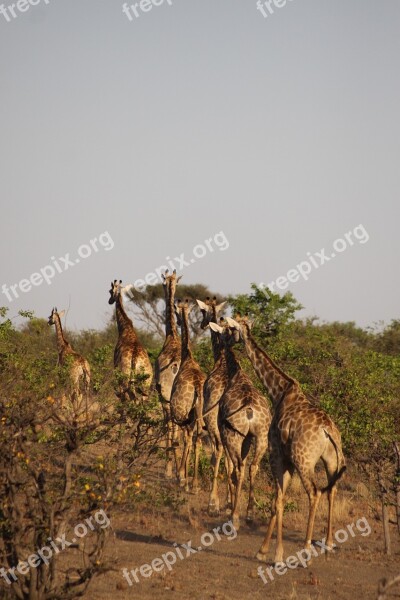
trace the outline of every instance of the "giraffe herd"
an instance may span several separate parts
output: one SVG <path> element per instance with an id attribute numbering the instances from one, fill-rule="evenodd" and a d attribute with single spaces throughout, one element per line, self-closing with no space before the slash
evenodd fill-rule
<path id="1" fill-rule="evenodd" d="M 155 363 L 155 385 L 163 411 L 166 428 L 166 477 L 172 477 L 174 470 L 179 484 L 189 490 L 189 455 L 194 449 L 194 465 L 191 489 L 195 493 L 199 490 L 198 469 L 201 439 L 208 434 L 212 449 L 213 474 L 207 512 L 217 516 L 220 511 L 218 484 L 219 467 L 223 454 L 228 481 L 226 505 L 231 509 L 233 526 L 238 530 L 240 523 L 240 501 L 247 460 L 252 456 L 249 468 L 249 494 L 246 517 L 252 519 L 255 502 L 254 485 L 261 460 L 268 449 L 272 474 L 275 486 L 275 496 L 265 538 L 257 555 L 258 560 L 266 561 L 272 534 L 276 525 L 277 533 L 274 563 L 283 563 L 283 542 L 282 529 L 285 495 L 292 476 L 297 471 L 310 501 L 305 543 L 307 548 L 311 547 L 315 516 L 321 495 L 326 492 L 329 504 L 326 547 L 333 548 L 333 508 L 337 482 L 346 470 L 339 431 L 325 411 L 311 403 L 296 380 L 285 373 L 257 343 L 251 332 L 251 322 L 245 317 L 219 317 L 226 303 L 217 304 L 217 299 L 196 300 L 202 315 L 201 329 L 210 329 L 214 365 L 208 377 L 203 373 L 192 352 L 189 331 L 189 316 L 195 305 L 185 301 L 175 301 L 176 287 L 180 278 L 166 271 L 163 280 L 166 307 L 165 320 L 165 341 Z M 127 400 L 145 402 L 152 389 L 153 371 L 149 356 L 139 341 L 131 320 L 124 309 L 122 280 L 114 280 L 111 284 L 109 304 L 115 304 L 118 338 L 114 354 L 114 367 L 121 375 L 117 395 L 122 403 Z M 74 401 L 79 409 L 90 382 L 90 369 L 86 360 L 74 351 L 64 337 L 60 318 L 62 314 L 53 309 L 48 325 L 55 325 L 59 362 L 64 365 L 68 356 Z M 242 344 L 257 376 L 267 391 L 272 407 L 267 399 L 254 385 L 242 368 L 234 350 L 235 344 Z M 319 459 L 324 464 L 328 484 L 321 489 L 315 481 L 314 470 Z"/>

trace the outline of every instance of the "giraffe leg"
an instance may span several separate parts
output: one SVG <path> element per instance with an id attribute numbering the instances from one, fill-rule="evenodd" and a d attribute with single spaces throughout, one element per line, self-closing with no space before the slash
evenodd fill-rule
<path id="1" fill-rule="evenodd" d="M 235 477 L 236 471 L 235 467 L 234 434 L 231 430 L 220 424 L 220 432 L 226 459 L 226 468 L 228 484 L 227 487 L 227 495 L 226 510 L 227 514 L 232 514 L 236 496 L 236 481 Z"/>
<path id="2" fill-rule="evenodd" d="M 223 447 L 220 441 L 214 438 L 213 443 L 213 456 L 212 460 L 213 466 L 213 477 L 211 490 L 209 499 L 208 508 L 209 515 L 216 516 L 219 514 L 219 507 L 218 484 L 218 478 L 220 462 L 223 454 Z"/>
<path id="3" fill-rule="evenodd" d="M 195 404 L 195 414 L 197 430 L 197 437 L 203 437 L 205 434 L 204 430 L 206 426 L 203 416 L 203 406 L 204 402 L 203 397 L 203 390 L 201 385 L 196 391 L 196 396 L 197 396 Z"/>
<path id="4" fill-rule="evenodd" d="M 333 511 L 334 499 L 337 491 L 334 485 L 333 488 L 328 491 L 328 503 L 329 507 L 328 512 L 328 525 L 327 532 L 326 545 L 332 550 L 334 545 L 333 542 Z"/>
<path id="5" fill-rule="evenodd" d="M 189 474 L 190 458 L 191 452 L 193 445 L 193 439 L 194 429 L 187 429 L 186 445 L 185 452 L 184 475 L 185 487 L 185 491 L 189 493 Z"/>
<path id="6" fill-rule="evenodd" d="M 309 513 L 308 520 L 305 543 L 305 548 L 310 549 L 312 545 L 312 538 L 314 526 L 315 517 L 317 509 L 321 495 L 321 491 L 317 488 L 312 478 L 312 474 L 299 470 L 300 476 L 309 499 Z"/>
<path id="7" fill-rule="evenodd" d="M 321 490 L 315 490 L 314 494 L 311 495 L 310 500 L 310 505 L 308 522 L 306 536 L 305 548 L 310 550 L 312 543 L 312 537 L 316 512 L 320 498 L 321 494 Z"/>
<path id="8" fill-rule="evenodd" d="M 259 465 L 262 458 L 267 448 L 268 442 L 266 436 L 257 436 L 255 439 L 255 450 L 253 460 L 249 470 L 250 480 L 250 484 L 249 497 L 247 511 L 247 520 L 251 521 L 254 517 L 253 513 L 254 513 L 255 498 L 254 491 L 255 480 L 259 469 Z"/>
<path id="9" fill-rule="evenodd" d="M 260 549 L 256 554 L 256 558 L 261 561 L 266 562 L 267 556 L 266 556 L 269 549 L 270 540 L 275 527 L 276 519 L 276 498 L 274 498 L 272 508 L 272 512 L 270 520 L 268 524 L 266 535 L 263 541 L 262 545 Z"/>
<path id="10" fill-rule="evenodd" d="M 233 464 L 228 451 L 225 451 L 225 467 L 227 479 L 227 488 L 225 506 L 227 514 L 231 514 L 233 505 L 234 497 L 234 487 L 232 478 L 233 470 Z"/>
<path id="11" fill-rule="evenodd" d="M 163 400 L 160 395 L 160 402 L 161 402 L 164 414 L 164 422 L 166 426 L 167 430 L 166 435 L 166 464 L 165 475 L 168 479 L 172 478 L 173 474 L 173 463 L 171 454 L 172 450 L 173 438 L 173 424 L 171 418 L 171 414 L 169 406 Z"/>
<path id="12" fill-rule="evenodd" d="M 232 514 L 232 523 L 236 530 L 239 530 L 240 524 L 240 507 L 241 491 L 244 477 L 245 469 L 245 462 L 239 460 L 236 466 L 234 463 L 234 472 L 235 492 L 235 496 Z"/>
<path id="13" fill-rule="evenodd" d="M 229 453 L 233 468 L 231 475 L 231 490 L 233 487 L 232 506 L 233 504 L 232 515 L 232 522 L 236 530 L 239 530 L 240 524 L 240 508 L 241 490 L 244 478 L 246 457 L 251 443 L 251 438 L 248 438 L 244 451 L 243 449 L 244 443 L 243 436 L 232 430 L 224 426 L 223 433 L 224 444 Z"/>
<path id="14" fill-rule="evenodd" d="M 282 528 L 284 501 L 284 496 L 291 479 L 294 469 L 290 466 L 284 466 L 281 459 L 270 456 L 271 467 L 274 477 L 276 491 L 271 510 L 271 515 L 266 534 L 260 549 L 256 556 L 261 561 L 265 562 L 275 524 L 277 525 L 277 544 L 274 562 L 282 562 L 283 554 Z"/>
<path id="15" fill-rule="evenodd" d="M 174 457 L 175 471 L 177 475 L 178 473 L 179 467 L 182 456 L 181 455 L 180 448 L 182 444 L 183 433 L 177 425 L 172 421 L 171 430 L 171 434 L 173 453 Z"/>
<path id="16" fill-rule="evenodd" d="M 329 444 L 321 457 L 324 465 L 328 481 L 328 485 L 335 480 L 338 466 L 336 450 L 333 449 L 332 444 Z M 337 490 L 335 485 L 328 489 L 328 527 L 326 535 L 326 545 L 332 550 L 334 546 L 333 541 L 333 506 Z"/>
<path id="17" fill-rule="evenodd" d="M 184 446 L 179 468 L 178 473 L 178 480 L 181 487 L 186 486 L 187 488 L 187 470 L 189 457 L 191 446 L 191 436 L 189 431 L 185 427 L 183 430 L 184 442 Z"/>
<path id="18" fill-rule="evenodd" d="M 197 494 L 200 488 L 199 489 L 198 473 L 198 469 L 200 450 L 202 445 L 200 440 L 197 434 L 196 433 L 194 440 L 194 473 L 192 483 L 192 493 Z"/>
<path id="19" fill-rule="evenodd" d="M 327 493 L 328 497 L 328 521 L 326 541 L 326 546 L 333 550 L 333 512 L 334 500 L 337 490 L 335 484 L 330 490 L 329 488 Z M 337 466 L 337 462 L 336 451 L 334 454 L 329 448 L 322 458 L 325 468 L 328 480 L 328 484 L 333 481 L 336 474 Z"/>
<path id="20" fill-rule="evenodd" d="M 277 493 L 276 515 L 277 535 L 277 539 L 274 563 L 281 563 L 283 560 L 283 536 L 282 532 L 283 524 L 284 500 L 285 495 L 286 491 L 291 479 L 293 473 L 286 469 L 283 474 L 282 479 L 279 483 Z"/>
<path id="21" fill-rule="evenodd" d="M 166 465 L 165 476 L 169 479 L 171 479 L 173 475 L 173 459 L 171 455 L 172 449 L 171 451 L 172 445 L 172 424 L 169 419 L 167 422 L 167 437 L 166 442 L 167 446 L 166 453 Z"/>

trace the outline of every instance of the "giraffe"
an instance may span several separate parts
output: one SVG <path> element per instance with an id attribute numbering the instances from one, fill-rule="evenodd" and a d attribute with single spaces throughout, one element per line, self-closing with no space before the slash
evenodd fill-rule
<path id="1" fill-rule="evenodd" d="M 218 475 L 220 463 L 223 453 L 223 446 L 218 426 L 218 416 L 219 402 L 227 385 L 229 380 L 228 373 L 223 346 L 220 340 L 220 336 L 210 328 L 212 346 L 214 358 L 214 365 L 213 369 L 207 378 L 204 385 L 204 402 L 203 413 L 206 426 L 212 445 L 212 458 L 213 476 L 208 505 L 208 511 L 210 515 L 219 515 Z M 208 297 L 205 302 L 196 299 L 196 301 L 203 315 L 201 326 L 203 330 L 209 327 L 210 322 L 217 323 L 218 316 L 227 302 L 223 302 L 217 306 L 216 296 L 212 300 Z M 226 465 L 228 474 L 228 465 Z M 226 457 L 228 461 L 230 457 Z"/>
<path id="2" fill-rule="evenodd" d="M 175 377 L 178 372 L 181 360 L 181 341 L 178 334 L 174 310 L 174 302 L 176 286 L 181 278 L 176 276 L 176 269 L 171 275 L 167 269 L 163 275 L 162 274 L 166 306 L 166 318 L 165 322 L 166 330 L 166 337 L 161 351 L 155 362 L 155 373 L 156 387 L 163 410 L 164 414 L 164 421 L 167 428 L 167 450 L 166 477 L 172 477 L 172 461 L 170 448 L 174 447 L 175 461 L 177 467 L 177 450 L 174 443 L 176 438 L 176 426 L 171 419 L 171 412 L 170 403 L 172 387 Z"/>
<path id="3" fill-rule="evenodd" d="M 194 449 L 195 453 L 194 474 L 192 485 L 193 492 L 198 492 L 198 465 L 200 448 L 199 443 L 204 423 L 202 415 L 203 401 L 203 387 L 206 377 L 193 357 L 190 341 L 188 320 L 190 311 L 194 305 L 189 306 L 189 301 L 177 301 L 176 308 L 177 321 L 181 328 L 181 363 L 173 384 L 171 394 L 171 415 L 174 422 L 182 429 L 184 436 L 184 447 L 178 471 L 178 479 L 181 486 L 185 485 L 185 490 L 189 491 L 188 480 L 188 473 L 189 457 L 194 436 Z"/>
<path id="4" fill-rule="evenodd" d="M 263 543 L 257 555 L 258 560 L 265 561 L 271 537 L 276 523 L 277 527 L 277 540 L 274 563 L 283 563 L 282 525 L 285 493 L 295 470 L 298 472 L 309 499 L 309 511 L 305 547 L 310 552 L 316 511 L 322 493 L 327 493 L 329 506 L 326 544 L 328 548 L 333 548 L 333 533 L 332 526 L 334 497 L 336 492 L 336 484 L 346 469 L 341 443 L 340 432 L 325 411 L 313 405 L 303 392 L 298 381 L 283 372 L 257 343 L 251 333 L 251 324 L 248 319 L 239 317 L 235 320 L 227 318 L 229 326 L 239 333 L 240 338 L 259 378 L 266 388 L 273 403 L 274 413 L 269 435 L 270 462 L 276 488 L 276 494 L 271 517 Z M 314 479 L 315 466 L 321 458 L 327 474 L 328 486 L 318 489 Z"/>
<path id="5" fill-rule="evenodd" d="M 231 332 L 228 326 L 224 328 L 210 321 L 210 328 L 219 334 L 223 343 L 229 382 L 219 402 L 219 408 L 218 423 L 225 452 L 230 458 L 233 467 L 229 473 L 229 482 L 233 506 L 232 515 L 232 521 L 234 526 L 238 531 L 240 523 L 240 498 L 247 458 L 252 443 L 254 439 L 254 455 L 249 469 L 250 481 L 249 497 L 247 511 L 247 519 L 252 520 L 255 501 L 254 490 L 255 479 L 258 471 L 260 462 L 268 446 L 268 432 L 272 418 L 270 409 L 267 401 L 254 386 L 242 369 L 232 347 L 239 339 L 237 332 Z"/>
<path id="6" fill-rule="evenodd" d="M 73 350 L 72 346 L 65 338 L 61 322 L 61 318 L 65 313 L 65 311 L 58 312 L 54 306 L 48 319 L 48 325 L 55 326 L 58 355 L 58 365 L 68 367 L 72 390 L 72 404 L 75 417 L 79 422 L 88 418 L 88 396 L 90 384 L 90 367 L 88 361 L 83 357 Z M 66 406 L 66 397 L 64 396 L 62 400 L 62 405 Z"/>
<path id="7" fill-rule="evenodd" d="M 116 304 L 116 316 L 118 331 L 118 338 L 114 353 L 114 368 L 119 370 L 124 375 L 124 381 L 117 393 L 117 395 L 121 400 L 136 399 L 140 396 L 145 399 L 149 394 L 150 389 L 153 377 L 153 369 L 148 354 L 141 344 L 138 339 L 131 320 L 127 315 L 124 308 L 122 300 L 122 281 L 114 280 L 111 284 L 109 304 Z M 135 383 L 136 376 L 140 378 L 139 382 Z"/>

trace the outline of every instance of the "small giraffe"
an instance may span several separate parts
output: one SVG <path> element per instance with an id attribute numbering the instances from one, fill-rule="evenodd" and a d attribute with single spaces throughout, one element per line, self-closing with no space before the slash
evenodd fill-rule
<path id="1" fill-rule="evenodd" d="M 266 388 L 273 403 L 274 414 L 269 434 L 270 462 L 276 486 L 276 496 L 265 538 L 256 558 L 265 562 L 271 537 L 276 523 L 277 527 L 277 542 L 274 563 L 281 563 L 283 559 L 282 525 L 285 493 L 295 470 L 299 473 L 302 482 L 309 499 L 309 512 L 305 548 L 311 548 L 315 516 L 321 494 L 327 491 L 329 506 L 327 537 L 327 547 L 333 548 L 333 536 L 332 525 L 334 496 L 336 492 L 336 484 L 346 469 L 341 443 L 340 432 L 325 411 L 313 405 L 303 392 L 298 381 L 284 373 L 257 344 L 251 333 L 251 325 L 247 318 L 228 319 L 228 325 L 238 332 L 245 346 L 246 352 L 259 378 Z M 321 458 L 327 474 L 328 484 L 325 488 L 319 489 L 314 481 L 314 472 L 316 464 Z"/>
<path id="2" fill-rule="evenodd" d="M 174 447 L 175 461 L 177 468 L 177 450 L 175 446 L 176 432 L 176 426 L 171 419 L 171 411 L 170 404 L 172 387 L 181 362 L 181 341 L 178 334 L 174 309 L 174 302 L 176 287 L 181 277 L 176 277 L 176 269 L 171 275 L 167 269 L 163 275 L 162 274 L 166 306 L 166 317 L 165 321 L 166 329 L 166 335 L 162 350 L 156 360 L 155 365 L 155 373 L 156 387 L 163 410 L 164 414 L 164 421 L 167 428 L 167 450 L 166 477 L 172 477 L 172 467 L 171 448 Z"/>
<path id="3" fill-rule="evenodd" d="M 212 346 L 214 358 L 214 365 L 213 369 L 207 378 L 204 385 L 204 402 L 203 413 L 206 426 L 212 445 L 212 458 L 213 476 L 211 490 L 208 505 L 208 511 L 210 515 L 219 515 L 218 476 L 220 463 L 223 453 L 223 446 L 218 426 L 218 418 L 219 402 L 228 384 L 229 379 L 224 350 L 219 335 L 210 328 Z M 202 324 L 200 325 L 203 330 L 209 327 L 210 322 L 217 323 L 218 319 L 218 315 L 222 310 L 226 302 L 217 305 L 217 300 L 215 296 L 213 299 L 207 298 L 205 302 L 196 300 L 203 316 Z M 227 472 L 229 475 L 228 466 L 226 463 Z"/>
<path id="4" fill-rule="evenodd" d="M 189 457 L 194 435 L 194 446 L 195 454 L 194 475 L 192 483 L 193 492 L 198 492 L 198 465 L 200 448 L 199 443 L 204 423 L 202 415 L 203 403 L 203 387 L 206 377 L 193 357 L 190 343 L 188 319 L 190 310 L 194 306 L 189 306 L 188 299 L 184 302 L 178 301 L 176 307 L 177 320 L 181 328 L 181 363 L 173 384 L 171 395 L 171 415 L 174 422 L 184 431 L 184 448 L 178 472 L 178 478 L 180 485 L 184 485 L 188 492 L 188 475 Z"/>
<path id="5" fill-rule="evenodd" d="M 122 297 L 122 281 L 114 280 L 111 284 L 109 304 L 116 304 L 116 316 L 118 331 L 118 338 L 114 353 L 114 368 L 119 370 L 125 376 L 125 381 L 120 387 L 117 396 L 122 400 L 136 399 L 140 396 L 145 399 L 149 394 L 150 389 L 153 377 L 153 369 L 148 354 L 141 344 L 138 339 L 131 320 L 127 315 L 123 306 Z M 135 377 L 140 377 L 140 382 L 135 384 Z"/>
<path id="6" fill-rule="evenodd" d="M 250 486 L 247 513 L 247 519 L 252 519 L 255 501 L 254 490 L 255 479 L 258 471 L 260 462 L 268 446 L 268 432 L 271 421 L 271 412 L 267 401 L 254 386 L 242 369 L 232 349 L 233 344 L 240 340 L 238 334 L 227 327 L 224 328 L 210 321 L 210 328 L 220 334 L 224 349 L 229 381 L 219 403 L 218 423 L 225 452 L 229 456 L 234 469 L 230 473 L 229 482 L 233 504 L 232 519 L 235 528 L 239 530 L 240 520 L 240 498 L 247 458 L 253 439 L 255 443 L 254 455 L 250 467 Z"/>
<path id="7" fill-rule="evenodd" d="M 48 319 L 48 325 L 55 325 L 58 354 L 58 365 L 68 367 L 72 388 L 72 403 L 75 416 L 79 422 L 88 417 L 88 396 L 90 384 L 90 367 L 88 361 L 83 357 L 74 351 L 70 343 L 65 339 L 60 318 L 64 315 L 65 311 L 58 312 L 57 308 L 53 308 L 51 314 Z M 61 404 L 66 405 L 66 399 L 64 396 Z"/>

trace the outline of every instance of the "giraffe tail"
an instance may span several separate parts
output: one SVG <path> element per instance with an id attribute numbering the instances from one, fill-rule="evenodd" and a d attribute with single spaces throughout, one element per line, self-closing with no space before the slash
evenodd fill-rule
<path id="1" fill-rule="evenodd" d="M 332 489 L 336 484 L 337 482 L 342 476 L 346 470 L 346 465 L 343 465 L 336 473 L 329 483 L 328 485 L 321 489 L 321 493 L 326 493 L 332 490 Z"/>
<path id="2" fill-rule="evenodd" d="M 222 419 L 222 423 L 232 430 L 241 435 L 243 438 L 247 436 L 248 432 L 244 433 L 237 428 L 232 422 L 231 419 L 238 413 L 245 410 L 246 416 L 249 422 L 253 419 L 254 415 L 254 411 L 250 403 L 251 402 L 248 398 L 241 407 L 237 409 L 232 413 Z"/>
<path id="3" fill-rule="evenodd" d="M 321 492 L 324 493 L 330 492 L 332 489 L 343 475 L 347 467 L 346 467 L 340 441 L 340 433 L 339 438 L 335 440 L 336 435 L 326 429 L 323 429 L 326 435 L 334 446 L 337 458 L 337 468 L 336 472 L 332 478 L 329 482 L 328 485 L 321 489 Z"/>

